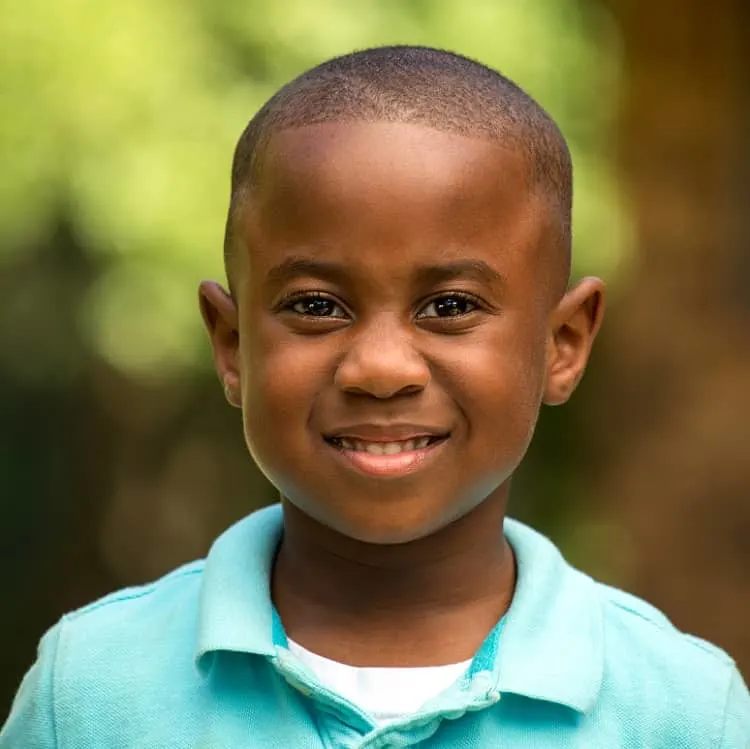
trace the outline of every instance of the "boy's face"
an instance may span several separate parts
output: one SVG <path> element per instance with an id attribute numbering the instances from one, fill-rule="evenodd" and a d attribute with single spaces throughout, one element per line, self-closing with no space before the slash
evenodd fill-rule
<path id="1" fill-rule="evenodd" d="M 212 283 L 201 286 L 202 305 L 228 398 L 242 407 L 245 438 L 255 461 L 287 500 L 326 526 L 356 539 L 378 543 L 406 542 L 429 534 L 467 513 L 492 494 L 502 493 L 529 444 L 542 400 L 564 402 L 581 375 L 601 315 L 600 282 L 590 278 L 560 301 L 554 214 L 539 190 L 530 190 L 524 157 L 491 141 L 450 134 L 422 126 L 393 123 L 333 123 L 286 130 L 273 136 L 263 155 L 255 188 L 236 218 L 235 302 Z"/>

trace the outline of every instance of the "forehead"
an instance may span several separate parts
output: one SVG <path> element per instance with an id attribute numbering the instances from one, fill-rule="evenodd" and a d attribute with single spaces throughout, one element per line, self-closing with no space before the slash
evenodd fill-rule
<path id="1" fill-rule="evenodd" d="M 351 123 L 328 123 L 283 130 L 271 137 L 258 161 L 251 195 L 239 214 L 239 233 L 255 273 L 279 260 L 279 253 L 340 254 L 353 268 L 363 262 L 368 273 L 378 261 L 396 271 L 396 264 L 437 254 L 460 255 L 497 250 L 498 256 L 534 255 L 548 222 L 538 191 L 531 188 L 527 161 L 518 150 L 486 138 L 469 137 L 414 124 L 357 122 Z"/>

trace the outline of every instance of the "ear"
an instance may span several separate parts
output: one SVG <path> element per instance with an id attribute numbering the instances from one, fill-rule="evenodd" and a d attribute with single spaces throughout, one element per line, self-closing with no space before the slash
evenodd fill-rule
<path id="1" fill-rule="evenodd" d="M 582 377 L 595 339 L 602 322 L 604 311 L 604 284 L 600 279 L 588 277 L 582 280 L 565 294 L 552 314 L 552 328 L 547 354 L 547 368 L 546 383 L 543 401 L 548 405 L 561 405 L 569 399 Z"/>
<path id="2" fill-rule="evenodd" d="M 239 362 L 239 341 L 237 308 L 234 299 L 218 283 L 205 281 L 199 285 L 199 304 L 203 320 L 211 342 L 216 369 L 228 402 L 235 407 L 241 407 L 241 386 Z"/>

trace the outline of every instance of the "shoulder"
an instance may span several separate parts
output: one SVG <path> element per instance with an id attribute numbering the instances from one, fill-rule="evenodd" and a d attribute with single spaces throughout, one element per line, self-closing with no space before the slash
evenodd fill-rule
<path id="1" fill-rule="evenodd" d="M 147 610 L 152 613 L 181 600 L 187 601 L 197 594 L 205 564 L 205 560 L 199 560 L 177 568 L 155 581 L 146 584 L 124 588 L 104 596 L 84 606 L 64 615 L 61 623 L 85 628 L 89 623 L 111 618 L 119 621 L 123 617 L 138 616 Z"/>
<path id="2" fill-rule="evenodd" d="M 129 705 L 130 715 L 145 714 L 171 691 L 174 678 L 190 685 L 203 562 L 196 562 L 177 569 L 156 582 L 115 592 L 64 616 L 41 638 L 36 661 L 24 678 L 7 721 L 0 733 L 0 747 L 58 747 L 99 745 L 97 736 L 125 736 L 135 729 L 122 711 L 122 705 Z"/>
<path id="3" fill-rule="evenodd" d="M 596 581 L 583 572 L 569 565 L 555 545 L 546 537 L 516 521 L 506 520 L 506 534 L 517 555 L 518 581 L 515 598 L 524 612 L 523 642 L 529 642 L 528 632 L 536 632 L 532 660 L 541 661 L 540 674 L 553 662 L 557 673 L 565 672 L 566 693 L 580 686 L 577 705 L 590 705 L 593 722 L 616 732 L 618 746 L 634 746 L 750 749 L 750 696 L 734 661 L 726 652 L 703 639 L 681 632 L 660 609 L 634 595 Z M 518 682 L 527 681 L 529 655 L 519 666 Z M 543 683 L 553 683 L 547 676 Z"/>
<path id="4" fill-rule="evenodd" d="M 154 582 L 117 591 L 63 616 L 59 624 L 59 650 L 56 667 L 68 673 L 74 671 L 83 676 L 101 674 L 101 664 L 108 664 L 110 669 L 129 668 L 139 657 L 156 665 L 170 651 L 180 647 L 186 649 L 194 647 L 201 584 L 204 562 L 198 561 L 180 567 Z"/>
<path id="5" fill-rule="evenodd" d="M 705 640 L 682 632 L 674 626 L 665 613 L 646 601 L 634 595 L 608 585 L 596 582 L 595 589 L 602 606 L 603 618 L 611 656 L 627 655 L 632 656 L 634 646 L 638 645 L 637 651 L 643 650 L 652 658 L 658 654 L 657 662 L 675 660 L 680 663 L 682 673 L 692 666 L 722 673 L 730 671 L 735 665 L 734 661 L 725 651 Z M 621 647 L 631 646 L 622 652 L 617 649 Z"/>
<path id="6" fill-rule="evenodd" d="M 563 637 L 578 638 L 582 630 L 587 632 L 589 653 L 595 644 L 603 650 L 606 668 L 622 669 L 629 672 L 638 664 L 644 674 L 659 671 L 666 677 L 670 672 L 685 674 L 694 669 L 723 679 L 734 667 L 734 662 L 724 651 L 705 641 L 680 632 L 658 608 L 636 596 L 614 587 L 599 582 L 569 564 L 555 545 L 548 538 L 517 521 L 506 519 L 505 530 L 516 555 L 518 574 L 517 596 L 522 598 L 525 608 L 534 611 L 535 621 L 546 622 L 554 611 L 555 628 Z"/>
<path id="7" fill-rule="evenodd" d="M 596 582 L 594 588 L 601 603 L 603 628 L 605 665 L 602 690 L 615 700 L 621 711 L 630 711 L 634 725 L 647 720 L 662 741 L 688 740 L 688 746 L 735 746 L 731 743 L 721 743 L 723 735 L 729 735 L 738 721 L 750 731 L 750 699 L 734 660 L 722 649 L 701 638 L 682 632 L 656 607 L 638 597 L 607 585 Z M 735 745 L 744 749 L 747 744 Z"/>

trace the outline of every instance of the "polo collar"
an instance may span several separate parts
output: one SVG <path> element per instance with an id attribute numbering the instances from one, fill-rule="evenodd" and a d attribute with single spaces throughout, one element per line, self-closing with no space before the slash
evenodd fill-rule
<path id="1" fill-rule="evenodd" d="M 517 582 L 511 606 L 504 619 L 492 673 L 499 691 L 564 705 L 583 713 L 592 708 L 601 687 L 604 666 L 603 643 L 603 614 L 595 582 L 568 565 L 554 545 L 542 535 L 517 521 L 505 519 L 504 532 L 515 553 L 517 564 Z M 206 560 L 200 593 L 196 661 L 201 668 L 208 654 L 219 650 L 272 657 L 286 643 L 286 636 L 271 601 L 270 584 L 273 561 L 283 530 L 283 518 L 280 504 L 253 513 L 237 523 L 220 536 L 212 547 Z"/>
<path id="2" fill-rule="evenodd" d="M 591 578 L 571 567 L 551 541 L 527 526 L 506 518 L 503 531 L 515 553 L 517 565 L 517 582 L 512 603 L 505 617 L 497 664 L 499 690 L 564 705 L 582 713 L 589 711 L 596 701 L 602 684 L 604 668 L 603 611 L 597 585 Z"/>
<path id="3" fill-rule="evenodd" d="M 217 651 L 230 651 L 268 656 L 275 656 L 276 648 L 274 637 L 276 615 L 271 600 L 270 584 L 274 559 L 282 535 L 283 521 L 280 505 L 273 505 L 251 514 L 233 525 L 214 542 L 206 559 L 200 593 L 196 660 L 199 666 L 207 654 Z"/>

